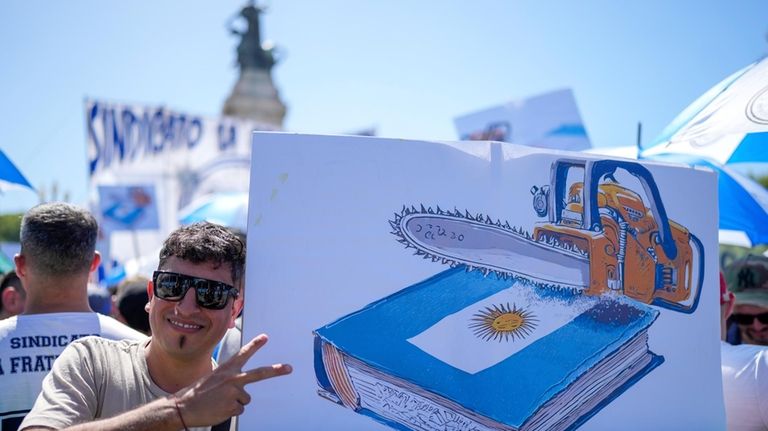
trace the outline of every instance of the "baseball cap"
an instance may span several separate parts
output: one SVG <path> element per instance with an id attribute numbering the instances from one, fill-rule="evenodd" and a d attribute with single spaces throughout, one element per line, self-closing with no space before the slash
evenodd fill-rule
<path id="1" fill-rule="evenodd" d="M 736 298 L 736 304 L 749 304 L 764 307 L 768 307 L 768 257 L 751 254 L 747 256 L 736 260 L 724 268 L 724 271 L 728 289 L 733 292 Z"/>

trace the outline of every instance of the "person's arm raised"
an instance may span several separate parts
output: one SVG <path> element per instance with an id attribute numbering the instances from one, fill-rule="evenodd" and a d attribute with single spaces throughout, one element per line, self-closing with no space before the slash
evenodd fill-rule
<path id="1" fill-rule="evenodd" d="M 242 372 L 242 368 L 251 356 L 267 342 L 267 335 L 261 334 L 242 347 L 238 353 L 207 376 L 169 397 L 159 399 L 138 408 L 114 417 L 78 425 L 66 429 L 70 431 L 149 430 L 177 430 L 194 427 L 211 426 L 219 423 L 233 416 L 240 415 L 251 398 L 244 388 L 247 384 L 288 374 L 293 370 L 288 364 L 274 364 Z M 50 429 L 27 427 L 24 431 Z"/>

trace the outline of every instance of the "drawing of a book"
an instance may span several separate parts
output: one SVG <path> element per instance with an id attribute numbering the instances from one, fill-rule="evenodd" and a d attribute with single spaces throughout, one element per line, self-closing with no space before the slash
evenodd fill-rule
<path id="1" fill-rule="evenodd" d="M 519 282 L 490 276 L 458 266 L 408 287 L 316 330 L 315 335 L 315 372 L 321 396 L 394 428 L 406 430 L 564 430 L 577 428 L 662 362 L 664 358 L 649 351 L 647 330 L 658 316 L 658 311 L 638 302 L 622 297 L 595 297 L 539 288 Z"/>

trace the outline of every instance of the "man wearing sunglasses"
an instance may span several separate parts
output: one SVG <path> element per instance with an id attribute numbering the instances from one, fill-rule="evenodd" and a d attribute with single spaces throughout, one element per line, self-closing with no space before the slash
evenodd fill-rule
<path id="1" fill-rule="evenodd" d="M 111 342 L 90 337 L 74 343 L 62 353 L 43 383 L 43 389 L 34 407 L 22 424 L 23 429 L 117 430 L 163 430 L 196 429 L 228 429 L 227 419 L 242 413 L 251 399 L 244 386 L 253 382 L 290 373 L 290 365 L 278 364 L 242 371 L 246 361 L 268 340 L 263 334 L 248 343 L 232 358 L 217 368 L 210 358 L 214 348 L 234 322 L 244 304 L 242 295 L 246 245 L 227 229 L 210 223 L 198 223 L 176 229 L 166 240 L 160 253 L 159 267 L 148 284 L 149 301 L 147 305 L 152 335 L 148 340 L 136 342 Z"/>
<path id="2" fill-rule="evenodd" d="M 735 344 L 745 344 L 768 345 L 768 258 L 761 255 L 749 255 L 735 261 L 726 267 L 724 271 L 728 286 L 735 296 L 735 307 L 729 321 L 731 328 L 728 340 Z"/>

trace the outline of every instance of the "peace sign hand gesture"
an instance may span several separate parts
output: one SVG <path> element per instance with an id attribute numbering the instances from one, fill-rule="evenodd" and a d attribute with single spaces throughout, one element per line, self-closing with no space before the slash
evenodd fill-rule
<path id="1" fill-rule="evenodd" d="M 194 384 L 177 392 L 174 396 L 178 411 L 186 427 L 208 426 L 222 422 L 228 418 L 242 414 L 245 406 L 250 402 L 251 398 L 244 388 L 247 384 L 291 373 L 292 369 L 289 364 L 275 364 L 242 371 L 243 367 L 254 353 L 267 343 L 268 338 L 265 334 L 261 334 L 242 347 L 238 353 L 221 365 L 209 375 L 199 380 Z"/>

